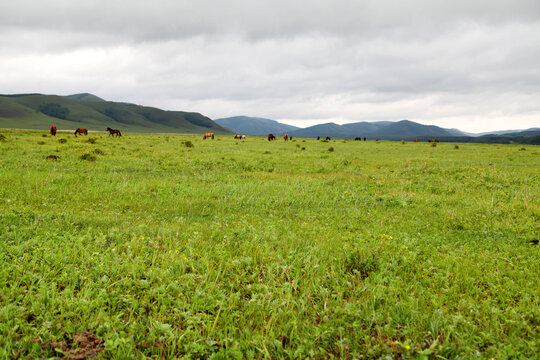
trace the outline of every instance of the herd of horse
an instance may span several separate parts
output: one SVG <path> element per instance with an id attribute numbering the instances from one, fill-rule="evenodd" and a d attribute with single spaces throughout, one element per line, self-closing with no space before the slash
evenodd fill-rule
<path id="1" fill-rule="evenodd" d="M 107 131 L 109 132 L 109 136 L 115 136 L 117 137 L 122 136 L 120 130 L 107 127 Z M 83 135 L 88 135 L 88 130 L 85 128 L 77 128 L 74 133 L 75 136 L 85 134 Z M 57 127 L 54 125 L 50 125 L 50 134 L 55 137 L 57 132 Z M 214 132 L 208 132 L 204 134 L 203 139 L 209 138 L 214 139 L 215 137 Z M 242 134 L 235 134 L 234 139 L 246 140 L 246 135 Z M 271 133 L 267 135 L 268 141 L 272 141 L 276 139 L 276 136 Z M 283 135 L 284 141 L 292 140 L 292 136 L 289 136 L 287 133 Z M 366 137 L 357 137 L 353 140 L 358 141 L 367 141 Z M 437 139 L 429 139 L 428 142 L 431 143 L 436 143 L 440 141 Z M 328 136 L 325 139 L 325 141 L 330 141 L 332 137 Z M 419 139 L 414 139 L 413 142 L 419 142 Z M 317 140 L 321 140 L 321 137 L 317 135 Z M 377 138 L 376 141 L 380 141 Z M 401 141 L 404 142 L 404 140 Z"/>
<path id="2" fill-rule="evenodd" d="M 117 137 L 122 136 L 121 131 L 117 129 L 113 129 L 109 127 L 106 129 L 109 133 L 109 136 L 115 136 Z M 88 135 L 88 130 L 85 128 L 77 128 L 74 133 L 75 136 L 80 135 Z M 56 136 L 57 131 L 57 127 L 55 125 L 51 125 L 49 130 L 51 135 L 52 136 Z"/>

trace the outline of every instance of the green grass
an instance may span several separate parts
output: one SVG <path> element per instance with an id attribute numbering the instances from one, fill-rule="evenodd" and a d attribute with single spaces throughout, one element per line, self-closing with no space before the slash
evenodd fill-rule
<path id="1" fill-rule="evenodd" d="M 540 249 L 528 241 L 540 235 L 540 146 L 484 145 L 440 143 L 435 148 L 426 143 L 332 141 L 325 143 L 310 139 L 270 142 L 258 136 L 235 142 L 231 136 L 202 141 L 202 136 L 124 134 L 120 139 L 100 134 L 76 137 L 61 133 L 56 137 L 42 137 L 43 132 L 0 131 L 6 138 L 0 142 L 0 359 L 19 355 L 36 358 L 61 356 L 63 350 L 46 345 L 70 340 L 77 331 L 86 330 L 104 340 L 103 358 L 388 358 L 464 358 L 535 358 L 540 351 L 539 328 L 540 320 Z M 45 160 L 47 155 L 58 155 L 58 160 Z"/>

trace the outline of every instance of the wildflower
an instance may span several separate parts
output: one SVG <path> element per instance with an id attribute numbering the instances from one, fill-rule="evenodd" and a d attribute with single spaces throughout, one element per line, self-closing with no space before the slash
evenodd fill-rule
<path id="1" fill-rule="evenodd" d="M 408 345 L 406 345 L 405 348 L 406 350 L 410 350 L 412 348 Z"/>

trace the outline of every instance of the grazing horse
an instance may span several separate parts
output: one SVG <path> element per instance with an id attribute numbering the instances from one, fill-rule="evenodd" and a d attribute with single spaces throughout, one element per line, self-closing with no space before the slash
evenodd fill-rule
<path id="1" fill-rule="evenodd" d="M 429 139 L 428 142 L 431 143 L 437 143 L 440 141 L 437 139 Z"/>
<path id="2" fill-rule="evenodd" d="M 214 133 L 210 132 L 208 132 L 204 134 L 203 139 L 211 138 L 214 139 Z"/>
<path id="3" fill-rule="evenodd" d="M 320 136 L 317 136 L 317 140 L 320 140 Z"/>
<path id="4" fill-rule="evenodd" d="M 357 137 L 353 140 L 357 141 L 361 141 L 363 139 L 361 137 Z"/>
<path id="5" fill-rule="evenodd" d="M 243 135 L 237 134 L 234 136 L 234 139 L 242 139 L 243 137 Z M 245 134 L 244 137 L 245 139 Z"/>
<path id="6" fill-rule="evenodd" d="M 57 131 L 57 127 L 55 125 L 51 125 L 50 128 L 50 134 L 53 136 L 55 136 Z"/>
<path id="7" fill-rule="evenodd" d="M 115 134 L 118 138 L 118 136 L 122 136 L 120 130 L 114 129 L 112 129 L 108 127 L 107 130 L 108 132 L 109 130 L 109 136 L 114 136 Z"/>
<path id="8" fill-rule="evenodd" d="M 271 132 L 269 135 L 268 133 L 268 141 L 272 141 L 276 139 L 275 134 L 274 136 Z"/>
<path id="9" fill-rule="evenodd" d="M 331 140 L 331 137 L 329 136 L 327 136 L 325 140 L 327 141 Z"/>
<path id="10" fill-rule="evenodd" d="M 416 138 L 412 141 L 416 143 L 418 142 L 418 139 Z"/>
<path id="11" fill-rule="evenodd" d="M 77 128 L 74 133 L 74 134 L 76 137 L 78 133 L 80 135 L 83 134 L 88 135 L 88 130 L 84 128 Z"/>
<path id="12" fill-rule="evenodd" d="M 368 139 L 365 137 L 364 136 L 363 141 L 366 141 Z"/>
<path id="13" fill-rule="evenodd" d="M 283 139 L 284 137 L 284 141 L 288 141 L 288 134 L 284 134 Z"/>
<path id="14" fill-rule="evenodd" d="M 241 135 L 241 139 L 244 140 L 246 139 L 246 135 Z"/>

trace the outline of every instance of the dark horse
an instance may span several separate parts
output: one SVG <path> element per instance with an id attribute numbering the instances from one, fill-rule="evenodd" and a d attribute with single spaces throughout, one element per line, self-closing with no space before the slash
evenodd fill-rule
<path id="1" fill-rule="evenodd" d="M 75 136 L 77 136 L 77 134 L 83 134 L 88 135 L 88 130 L 84 128 L 77 128 L 74 133 Z"/>
<path id="2" fill-rule="evenodd" d="M 109 136 L 114 136 L 115 134 L 118 138 L 118 136 L 122 136 L 120 130 L 114 129 L 112 129 L 108 127 L 107 130 L 108 132 L 109 130 Z"/>
<path id="3" fill-rule="evenodd" d="M 268 135 L 268 141 L 271 141 L 276 139 L 276 137 L 271 133 L 269 134 Z"/>
<path id="4" fill-rule="evenodd" d="M 50 128 L 50 133 L 52 136 L 56 136 L 57 128 L 55 125 L 51 125 Z"/>

